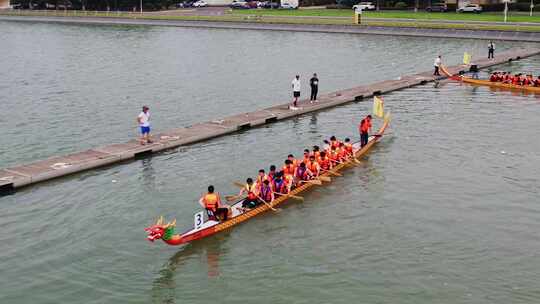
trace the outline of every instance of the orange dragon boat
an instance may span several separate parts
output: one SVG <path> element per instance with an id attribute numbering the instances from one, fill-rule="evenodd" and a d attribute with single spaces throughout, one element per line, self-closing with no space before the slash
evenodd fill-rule
<path id="1" fill-rule="evenodd" d="M 152 242 L 156 240 L 160 239 L 169 245 L 180 245 L 211 236 L 225 230 L 229 229 L 258 215 L 268 211 L 279 205 L 316 185 L 322 185 L 322 181 L 331 181 L 330 177 L 336 175 L 340 171 L 356 162 L 356 158 L 364 156 L 382 137 L 389 124 L 388 117 L 375 135 L 370 136 L 368 143 L 362 149 L 359 142 L 353 143 L 353 152 L 354 156 L 349 160 L 334 167 L 331 171 L 320 175 L 324 177 L 317 180 L 318 184 L 313 182 L 307 182 L 301 186 L 295 188 L 288 194 L 280 196 L 270 203 L 266 204 L 262 204 L 255 208 L 244 211 L 241 207 L 243 199 L 240 200 L 231 205 L 232 216 L 227 221 L 204 220 L 204 211 L 198 212 L 194 217 L 194 227 L 182 234 L 175 234 L 176 220 L 165 223 L 161 217 L 154 225 L 144 229 L 147 233 L 147 239 Z"/>
<path id="2" fill-rule="evenodd" d="M 540 93 L 540 87 L 530 86 L 515 85 L 506 83 L 498 82 L 493 82 L 489 80 L 481 79 L 476 79 L 464 76 L 465 75 L 452 75 L 444 67 L 440 69 L 442 73 L 454 80 L 460 81 L 464 83 L 468 83 L 473 85 L 477 85 L 486 86 L 504 89 L 513 90 L 518 90 L 537 93 Z"/>

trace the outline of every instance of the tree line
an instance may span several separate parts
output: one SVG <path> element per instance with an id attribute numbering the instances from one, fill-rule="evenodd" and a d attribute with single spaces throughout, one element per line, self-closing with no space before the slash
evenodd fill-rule
<path id="1" fill-rule="evenodd" d="M 112 11 L 121 10 L 123 11 L 140 10 L 140 0 L 12 0 L 10 4 L 19 6 L 24 9 L 66 9 L 87 10 Z M 175 4 L 184 1 L 180 0 L 143 0 L 143 10 L 154 10 L 167 9 Z"/>

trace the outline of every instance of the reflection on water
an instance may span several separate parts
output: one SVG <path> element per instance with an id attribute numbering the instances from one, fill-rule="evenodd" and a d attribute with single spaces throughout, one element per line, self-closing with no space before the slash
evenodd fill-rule
<path id="1" fill-rule="evenodd" d="M 144 187 L 148 189 L 155 189 L 156 187 L 155 181 L 156 179 L 156 173 L 152 165 L 152 158 L 153 157 L 149 156 L 148 157 L 141 160 L 141 177 Z"/>
<path id="2" fill-rule="evenodd" d="M 210 279 L 220 277 L 220 271 L 219 267 L 220 259 L 220 255 L 228 253 L 222 249 L 222 244 L 228 239 L 229 232 L 224 233 L 201 241 L 184 245 L 177 253 L 170 257 L 166 264 L 159 272 L 159 276 L 153 282 L 151 291 L 153 303 L 160 303 L 167 304 L 176 303 L 177 297 L 177 287 L 181 287 L 181 283 L 177 282 L 176 277 L 182 277 L 183 273 L 188 270 L 182 268 L 192 260 L 202 261 L 206 260 L 207 270 L 207 277 Z"/>

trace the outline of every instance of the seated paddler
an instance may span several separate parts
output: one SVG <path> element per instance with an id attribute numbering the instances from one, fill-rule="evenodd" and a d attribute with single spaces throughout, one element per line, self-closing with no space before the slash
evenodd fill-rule
<path id="1" fill-rule="evenodd" d="M 254 183 L 252 178 L 247 178 L 245 186 L 241 189 L 238 195 L 238 196 L 242 196 L 243 194 L 247 195 L 242 204 L 243 209 L 244 208 L 254 208 L 260 203 L 257 196 L 258 194 L 258 188 L 256 184 Z"/>
<path id="2" fill-rule="evenodd" d="M 209 220 L 223 221 L 227 220 L 230 211 L 230 207 L 221 203 L 220 194 L 214 192 L 215 190 L 213 184 L 208 187 L 208 192 L 200 198 L 199 203 L 207 212 Z"/>

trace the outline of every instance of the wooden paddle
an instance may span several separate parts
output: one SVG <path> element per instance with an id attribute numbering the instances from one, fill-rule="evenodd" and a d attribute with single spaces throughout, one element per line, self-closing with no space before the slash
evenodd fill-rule
<path id="1" fill-rule="evenodd" d="M 318 179 L 325 182 L 331 182 L 331 177 L 322 176 L 318 176 L 317 179 Z"/>
<path id="2" fill-rule="evenodd" d="M 275 208 L 274 208 L 268 203 L 264 200 L 258 195 L 255 194 L 260 201 L 262 202 L 273 211 L 275 212 L 279 211 Z"/>
<path id="3" fill-rule="evenodd" d="M 301 183 L 311 183 L 317 185 L 322 185 L 322 181 L 320 180 L 300 180 Z"/>
<path id="4" fill-rule="evenodd" d="M 355 162 L 351 163 L 349 162 L 333 161 L 331 162 L 334 162 L 336 164 L 343 164 L 351 166 L 355 166 L 356 164 Z"/>
<path id="5" fill-rule="evenodd" d="M 243 197 L 244 196 L 238 195 L 226 195 L 225 198 L 228 202 L 231 202 L 236 201 Z"/>
<path id="6" fill-rule="evenodd" d="M 335 176 L 344 176 L 341 173 L 330 170 L 326 170 L 322 169 L 320 170 L 323 171 L 323 172 L 331 174 Z"/>
<path id="7" fill-rule="evenodd" d="M 234 185 L 238 187 L 243 188 L 245 187 L 245 184 L 235 181 L 236 182 L 233 182 Z"/>
<path id="8" fill-rule="evenodd" d="M 288 196 L 288 197 L 302 201 L 304 201 L 304 198 L 303 197 L 290 194 L 285 194 L 277 192 L 274 192 L 274 194 L 277 194 L 283 196 Z"/>

